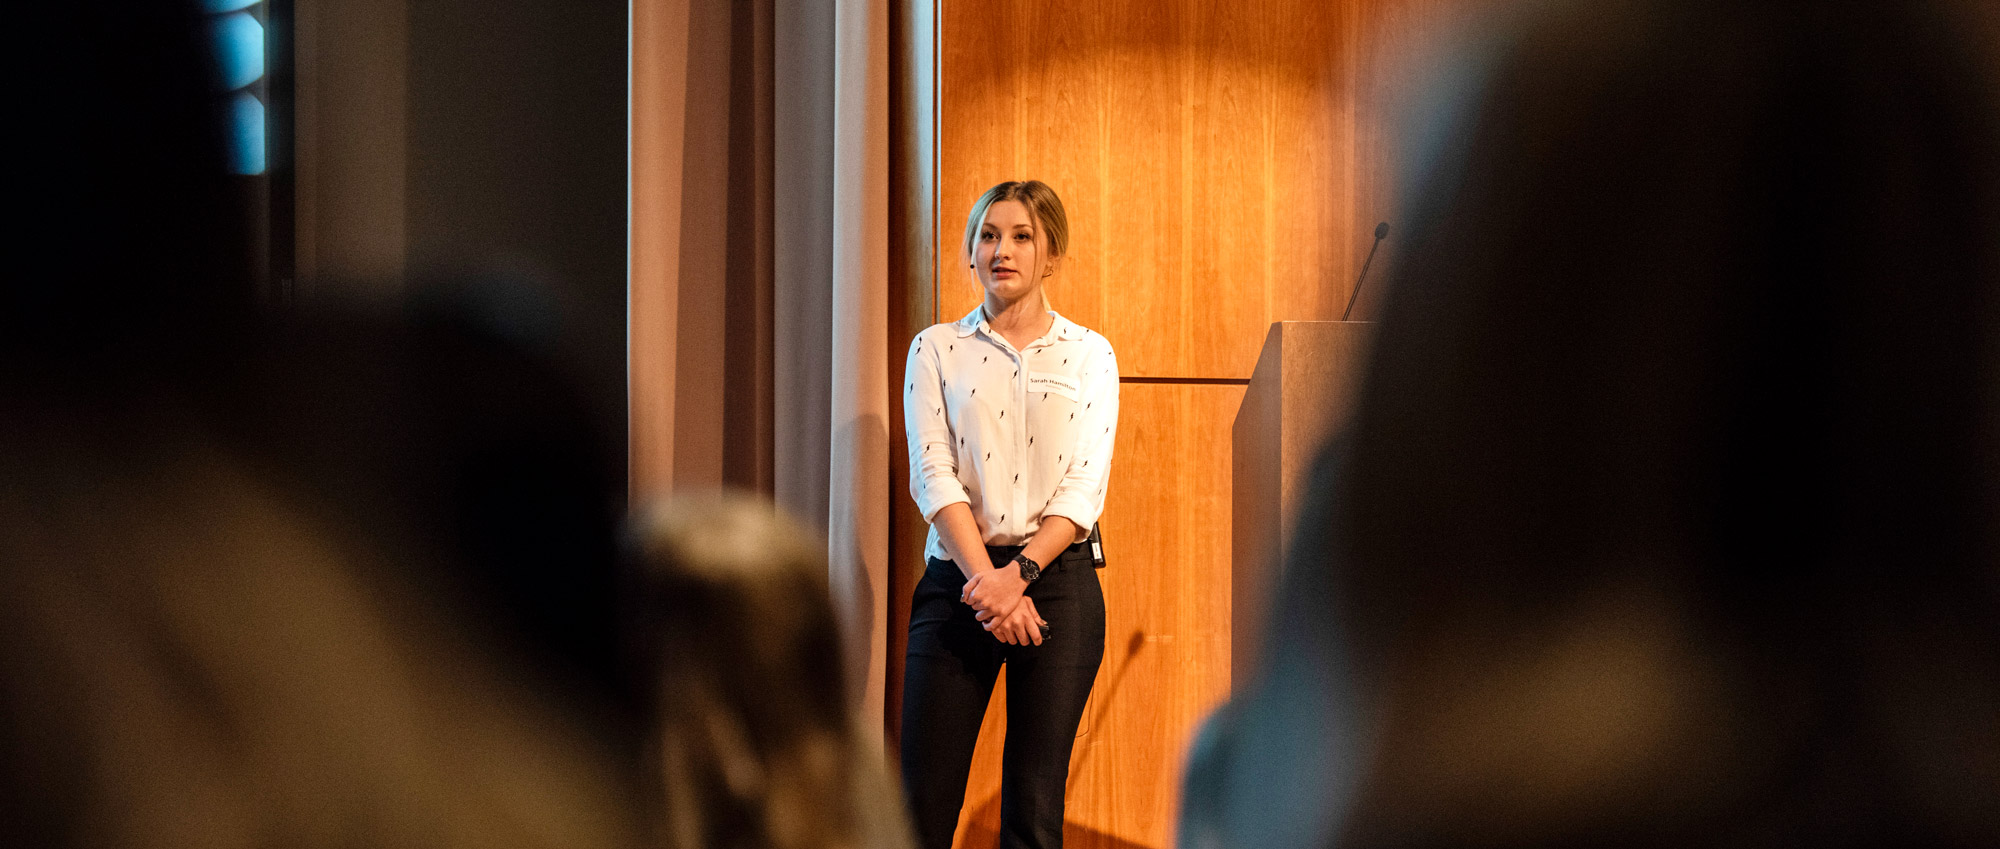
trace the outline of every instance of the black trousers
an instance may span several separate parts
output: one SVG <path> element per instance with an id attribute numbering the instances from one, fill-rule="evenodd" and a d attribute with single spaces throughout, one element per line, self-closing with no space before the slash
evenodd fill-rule
<path id="1" fill-rule="evenodd" d="M 1066 786 L 1076 733 L 1104 652 L 1105 614 L 1102 590 L 1084 543 L 1066 550 L 1026 592 L 1053 631 L 1040 647 L 1005 645 L 982 627 L 971 608 L 958 600 L 965 578 L 953 563 L 932 558 L 913 596 L 901 722 L 901 763 L 905 789 L 920 849 L 949 849 L 961 810 L 977 736 L 1000 668 L 1007 666 L 1007 733 L 1003 755 L 1000 847 L 1055 849 L 1061 846 Z M 1019 548 L 988 548 L 995 566 L 1008 564 Z"/>

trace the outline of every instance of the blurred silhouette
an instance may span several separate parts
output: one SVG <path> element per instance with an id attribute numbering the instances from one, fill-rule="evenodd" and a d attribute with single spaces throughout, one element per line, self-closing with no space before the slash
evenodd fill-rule
<path id="1" fill-rule="evenodd" d="M 408 580 L 420 583 L 432 598 L 453 601 L 525 668 L 588 709 L 608 711 L 605 721 L 629 725 L 637 719 L 618 656 L 616 536 L 623 482 L 583 400 L 537 347 L 496 329 L 455 298 L 395 312 L 320 304 L 261 329 L 241 386 L 217 403 L 222 428 L 271 472 L 313 495 L 317 508 L 417 556 Z"/>
<path id="2" fill-rule="evenodd" d="M 256 296 L 241 185 L 225 173 L 214 74 L 195 3 L 36 4 L 11 13 L 6 52 L 24 81 L 15 109 L 17 218 L 0 298 L 0 701 L 6 759 L 0 786 L 0 845 L 19 846 L 628 846 L 636 841 L 632 714 L 620 690 L 615 617 L 615 489 L 562 382 L 529 351 L 442 307 L 413 318 L 267 313 Z"/>
<path id="3" fill-rule="evenodd" d="M 1447 124 L 1443 153 L 1416 193 L 1354 418 L 1318 463 L 1254 683 L 1203 730 L 1187 780 L 1181 846 L 2000 846 L 2000 103 L 1994 92 L 1992 10 L 1974 3 L 1618 1 L 1538 5 Z"/>
<path id="4" fill-rule="evenodd" d="M 178 414 L 165 402 L 143 416 L 85 422 L 67 410 L 25 409 L 11 397 L 0 437 L 0 699 L 5 705 L 6 760 L 0 842 L 11 846 L 629 846 L 636 831 L 623 752 L 566 699 L 553 699 L 523 681 L 512 656 L 468 635 L 478 623 L 416 591 L 407 579 L 415 565 L 393 546 L 314 508 L 311 497 L 275 482 L 192 415 Z"/>
<path id="5" fill-rule="evenodd" d="M 639 585 L 633 594 L 636 652 L 657 675 L 650 688 L 659 721 L 652 758 L 659 768 L 660 844 L 673 849 L 831 849 L 837 847 L 906 849 L 912 840 L 880 746 L 863 733 L 842 684 L 841 642 L 828 590 L 825 545 L 767 503 L 744 496 L 684 497 L 641 512 L 634 517 L 632 535 Z"/>

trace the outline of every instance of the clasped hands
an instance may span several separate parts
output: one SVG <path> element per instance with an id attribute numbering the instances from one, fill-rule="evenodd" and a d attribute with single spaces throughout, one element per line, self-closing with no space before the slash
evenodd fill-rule
<path id="1" fill-rule="evenodd" d="M 968 579 L 962 591 L 961 600 L 975 609 L 975 618 L 1001 642 L 1014 645 L 1041 645 L 1042 639 L 1040 627 L 1047 623 L 1039 617 L 1032 598 L 1025 596 L 1027 582 L 1021 578 L 1018 565 L 1010 563 L 1004 567 L 979 572 Z"/>

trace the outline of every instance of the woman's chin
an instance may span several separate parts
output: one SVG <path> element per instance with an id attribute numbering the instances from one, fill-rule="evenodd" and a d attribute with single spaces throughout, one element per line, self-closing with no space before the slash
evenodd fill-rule
<path id="1" fill-rule="evenodd" d="M 1010 304 L 1018 301 L 1032 294 L 1034 288 L 1018 278 L 1000 278 L 985 286 L 986 293 L 990 299 L 997 300 L 1004 304 Z"/>

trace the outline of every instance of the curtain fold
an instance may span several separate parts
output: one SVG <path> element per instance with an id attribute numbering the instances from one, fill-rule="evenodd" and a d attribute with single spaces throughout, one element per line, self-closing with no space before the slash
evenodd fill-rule
<path id="1" fill-rule="evenodd" d="M 888 251 L 889 145 L 887 0 L 843 0 L 836 6 L 835 49 L 832 302 L 831 415 L 828 533 L 833 596 L 849 624 L 850 681 L 857 685 L 861 715 L 881 717 L 885 690 L 889 532 Z M 883 724 L 877 720 L 866 727 L 879 734 Z"/>
<path id="2" fill-rule="evenodd" d="M 631 15 L 630 105 L 628 111 L 628 288 L 627 319 L 629 488 L 633 504 L 671 489 L 674 477 L 676 350 L 680 280 L 679 256 L 688 64 L 689 0 L 634 0 Z"/>
<path id="3" fill-rule="evenodd" d="M 784 509 L 827 533 L 832 592 L 843 621 L 849 691 L 866 728 L 880 734 L 887 679 L 890 488 L 890 263 L 889 0 L 634 0 L 629 353 L 633 496 L 638 501 L 674 490 L 729 485 L 765 491 Z"/>

